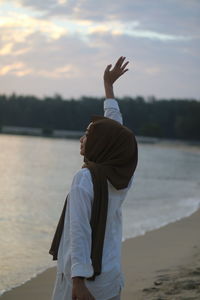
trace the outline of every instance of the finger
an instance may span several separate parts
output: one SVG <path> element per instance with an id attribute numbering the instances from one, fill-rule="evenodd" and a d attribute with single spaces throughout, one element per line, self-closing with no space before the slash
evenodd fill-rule
<path id="1" fill-rule="evenodd" d="M 111 69 L 112 65 L 113 64 L 111 64 L 107 66 L 105 70 L 105 72 L 107 72 Z"/>
<path id="2" fill-rule="evenodd" d="M 123 70 L 122 74 L 120 75 L 122 75 L 130 69 L 126 69 L 124 70 Z"/>
<path id="3" fill-rule="evenodd" d="M 122 57 L 119 63 L 119 67 L 121 68 L 121 67 L 124 62 L 126 58 L 127 57 Z"/>
<path id="4" fill-rule="evenodd" d="M 130 62 L 128 61 L 123 65 L 122 65 L 121 69 L 124 70 L 128 64 Z"/>
<path id="5" fill-rule="evenodd" d="M 121 57 L 118 61 L 116 65 L 115 64 L 115 69 L 121 69 L 124 62 L 126 58 L 127 57 Z"/>
<path id="6" fill-rule="evenodd" d="M 116 67 L 120 66 L 123 59 L 123 56 L 121 56 L 117 61 L 115 65 Z"/>
<path id="7" fill-rule="evenodd" d="M 130 69 L 126 69 L 122 71 L 118 76 L 118 79 L 120 77 Z"/>

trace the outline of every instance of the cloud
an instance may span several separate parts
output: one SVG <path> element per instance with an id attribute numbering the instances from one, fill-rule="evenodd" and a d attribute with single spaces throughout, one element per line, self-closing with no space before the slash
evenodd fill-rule
<path id="1" fill-rule="evenodd" d="M 12 51 L 13 45 L 12 43 L 8 43 L 4 45 L 0 50 L 0 55 L 4 55 L 11 54 L 12 53 L 11 49 Z"/>
<path id="2" fill-rule="evenodd" d="M 191 32 L 199 34 L 199 18 L 200 2 L 197 0 L 173 0 L 175 1 L 167 0 L 163 1 L 151 0 L 123 0 L 123 4 L 121 0 L 110 1 L 102 0 L 97 2 L 93 0 L 48 0 L 44 1 L 36 0 L 10 0 L 9 3 L 17 4 L 24 8 L 28 8 L 40 13 L 41 18 L 49 19 L 49 18 L 78 21 L 79 20 L 88 20 L 99 23 L 118 21 L 130 23 L 134 21 L 139 21 L 141 25 L 141 30 L 146 30 L 164 34 L 183 35 L 191 35 Z"/>
<path id="3" fill-rule="evenodd" d="M 30 74 L 34 76 L 59 79 L 60 78 L 73 78 L 77 76 L 78 72 L 78 68 L 75 66 L 68 64 L 67 66 L 67 64 L 61 67 L 59 67 L 52 69 L 49 68 L 49 70 L 45 69 L 36 69 L 28 67 L 25 63 L 21 62 L 16 62 L 9 64 L 5 65 L 0 68 L 0 76 L 4 76 L 9 74 L 14 75 L 18 76 L 16 77 L 21 77 Z"/>
<path id="4" fill-rule="evenodd" d="M 32 8 L 36 11 L 43 12 L 43 18 L 56 18 L 58 17 L 63 19 L 78 20 L 91 20 L 94 22 L 101 22 L 101 23 L 118 20 L 129 23 L 133 21 L 138 21 L 141 23 L 142 29 L 165 34 L 182 35 L 191 35 L 191 33 L 199 32 L 198 26 L 199 22 L 199 16 L 200 2 L 197 0 L 173 0 L 175 1 L 167 0 L 163 1 L 151 0 L 123 0 L 123 4 L 121 0 L 112 1 L 102 0 L 97 2 L 93 0 L 70 0 L 66 1 L 62 0 L 48 0 L 44 1 L 36 0 L 18 0 L 17 3 L 24 7 Z"/>
<path id="5" fill-rule="evenodd" d="M 65 78 L 72 78 L 77 77 L 78 73 L 78 68 L 76 66 L 70 65 L 64 65 L 64 66 L 56 68 L 52 70 L 40 70 L 37 72 L 33 72 L 33 75 L 38 75 L 42 77 L 53 78 L 59 79 L 60 78 L 64 79 Z"/>
<path id="6" fill-rule="evenodd" d="M 65 5 L 67 2 L 67 0 L 57 0 L 58 4 L 63 5 Z"/>
<path id="7" fill-rule="evenodd" d="M 1 39 L 3 41 L 8 42 L 6 41 L 11 41 L 17 43 L 23 42 L 26 41 L 26 38 L 35 32 L 39 32 L 51 39 L 55 39 L 55 40 L 59 38 L 63 35 L 67 34 L 67 30 L 59 26 L 58 26 L 51 21 L 45 20 L 41 20 L 27 15 L 25 14 L 12 12 L 5 16 L 1 15 L 0 21 Z"/>
<path id="8" fill-rule="evenodd" d="M 94 95 L 103 95 L 102 75 L 104 68 L 107 64 L 112 63 L 121 55 L 127 56 L 130 61 L 130 71 L 121 79 L 116 87 L 116 93 L 120 96 L 125 94 L 136 95 L 174 96 L 199 95 L 200 90 L 197 83 L 200 73 L 199 62 L 200 30 L 198 14 L 200 6 L 199 2 L 194 0 L 189 1 L 183 0 L 150 1 L 144 0 L 105 1 L 83 0 L 49 0 L 45 1 L 33 0 L 4 1 L 2 13 L 0 15 L 0 54 L 1 58 L 0 83 L 6 93 L 12 90 L 40 95 L 58 92 L 65 96 Z"/>
<path id="9" fill-rule="evenodd" d="M 3 76 L 10 73 L 11 74 L 13 74 L 20 77 L 23 76 L 27 75 L 27 74 L 31 73 L 31 70 L 25 66 L 26 65 L 22 62 L 16 62 L 18 63 L 13 63 L 8 65 L 4 65 L 0 70 L 0 75 Z"/>
<path id="10" fill-rule="evenodd" d="M 169 41 L 182 40 L 187 40 L 191 39 L 191 38 L 183 36 L 170 34 L 166 34 L 152 31 L 148 30 L 143 30 L 140 28 L 140 24 L 138 21 L 130 22 L 122 22 L 124 23 L 117 21 L 111 21 L 109 22 L 104 22 L 103 24 L 99 23 L 91 22 L 91 24 L 87 27 L 89 28 L 82 33 L 86 34 L 97 33 L 101 34 L 104 33 L 109 33 L 113 35 L 126 35 L 134 38 L 145 38 L 155 40 Z"/>
<path id="11" fill-rule="evenodd" d="M 160 73 L 161 71 L 162 70 L 158 67 L 150 67 L 143 70 L 145 71 L 145 72 L 150 75 L 156 75 Z"/>
<path id="12" fill-rule="evenodd" d="M 6 43 L 5 43 L 0 50 L 0 56 L 6 56 L 8 55 L 13 56 L 17 56 L 22 55 L 31 50 L 29 49 L 31 48 L 25 47 L 23 49 L 23 47 L 18 49 L 18 46 L 15 45 L 17 44 L 10 42 Z"/>

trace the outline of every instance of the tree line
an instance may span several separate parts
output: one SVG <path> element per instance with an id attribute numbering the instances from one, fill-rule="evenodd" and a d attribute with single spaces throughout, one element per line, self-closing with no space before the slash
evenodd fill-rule
<path id="1" fill-rule="evenodd" d="M 25 96 L 13 94 L 11 95 L 0 95 L 0 129 L 3 126 L 14 126 L 40 128 L 50 132 L 56 129 L 63 130 L 78 130 L 83 131 L 87 126 L 92 115 L 103 115 L 103 104 L 104 98 L 84 97 L 77 99 L 65 99 L 58 95 L 51 97 L 40 98 L 33 96 Z M 200 140 L 200 101 L 193 99 L 157 99 L 153 97 L 146 99 L 143 97 L 124 97 L 117 99 L 122 113 L 125 125 L 133 130 L 135 134 L 141 136 L 185 139 L 192 140 Z"/>

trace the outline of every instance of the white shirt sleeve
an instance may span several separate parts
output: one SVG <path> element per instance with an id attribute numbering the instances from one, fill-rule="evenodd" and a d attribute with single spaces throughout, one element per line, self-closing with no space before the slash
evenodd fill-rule
<path id="1" fill-rule="evenodd" d="M 106 99 L 104 102 L 104 116 L 108 118 L 112 119 L 120 123 L 121 124 L 123 124 L 123 121 L 122 116 L 120 111 L 119 106 L 116 100 L 114 99 Z"/>
<path id="2" fill-rule="evenodd" d="M 73 183 L 70 193 L 69 209 L 70 211 L 70 232 L 71 272 L 71 277 L 81 276 L 87 278 L 93 276 L 93 269 L 92 262 L 90 257 L 91 253 L 91 228 L 90 224 L 92 201 L 92 196 L 87 190 L 87 186 L 85 189 L 80 185 L 76 185 L 77 181 L 74 185 Z"/>

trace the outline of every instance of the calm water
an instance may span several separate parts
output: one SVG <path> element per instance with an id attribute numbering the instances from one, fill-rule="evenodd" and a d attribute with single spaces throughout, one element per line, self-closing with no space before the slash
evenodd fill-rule
<path id="1" fill-rule="evenodd" d="M 0 135 L 0 243 L 1 247 L 0 256 L 0 292 L 4 291 L 22 283 L 47 268 L 54 265 L 48 252 L 52 238 L 65 198 L 70 186 L 73 175 L 80 167 L 82 163 L 82 159 L 79 154 L 79 142 L 73 140 L 44 138 L 40 137 L 29 137 L 6 135 Z M 139 165 L 134 179 L 134 183 L 123 206 L 123 215 L 124 219 L 123 238 L 133 237 L 144 233 L 149 230 L 159 227 L 191 214 L 198 209 L 200 202 L 200 148 L 183 145 L 176 146 L 160 144 L 139 144 Z"/>

